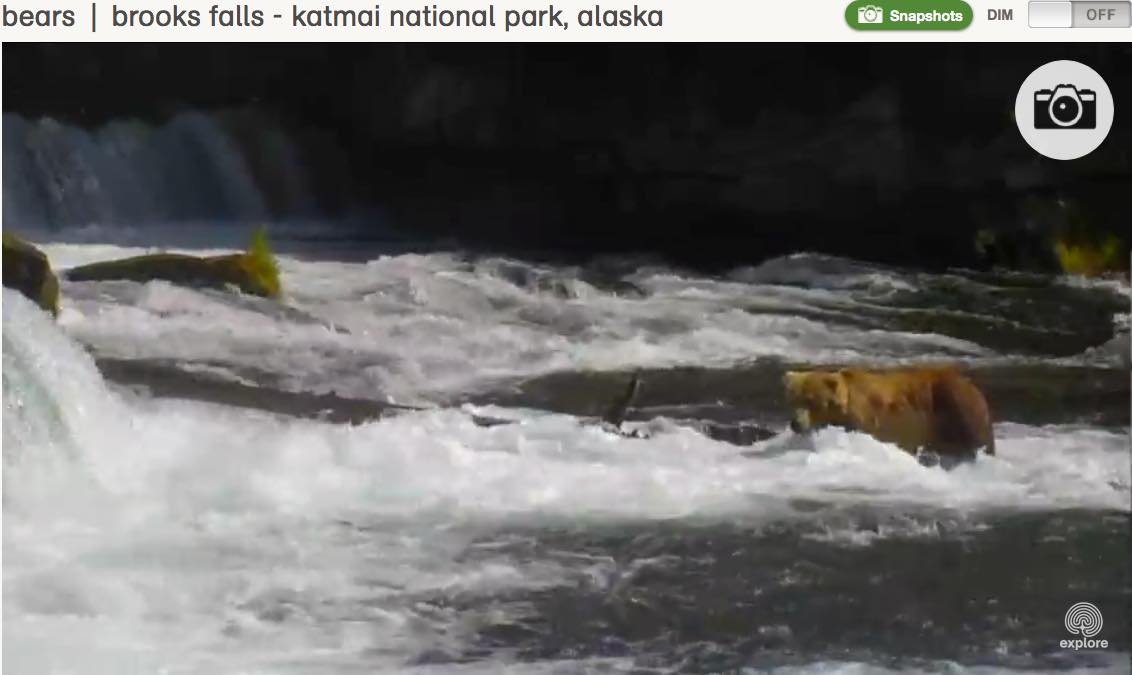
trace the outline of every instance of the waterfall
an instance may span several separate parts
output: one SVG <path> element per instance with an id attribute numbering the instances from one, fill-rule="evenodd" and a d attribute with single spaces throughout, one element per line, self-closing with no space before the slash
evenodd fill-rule
<path id="1" fill-rule="evenodd" d="M 315 216 L 317 207 L 302 149 L 277 122 L 243 110 L 213 113 L 184 112 L 156 125 L 133 120 L 117 120 L 89 130 L 47 118 L 31 121 L 13 113 L 3 115 L 3 216 L 5 225 L 23 230 L 38 229 L 55 230 L 74 226 L 103 225 L 107 226 L 245 221 Z"/>

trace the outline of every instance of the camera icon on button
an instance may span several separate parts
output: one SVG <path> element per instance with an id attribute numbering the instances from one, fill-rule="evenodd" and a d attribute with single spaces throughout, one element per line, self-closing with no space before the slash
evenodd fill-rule
<path id="1" fill-rule="evenodd" d="M 1017 93 L 1014 118 L 1021 136 L 1037 152 L 1052 159 L 1069 160 L 1080 158 L 1096 150 L 1105 140 L 1113 124 L 1115 105 L 1111 90 L 1099 73 L 1083 63 L 1067 60 L 1048 62 L 1034 71 L 1023 81 Z"/>
<path id="2" fill-rule="evenodd" d="M 857 20 L 859 24 L 881 24 L 884 20 L 884 13 L 882 7 L 874 5 L 865 5 L 857 9 Z"/>
<path id="3" fill-rule="evenodd" d="M 1060 84 L 1056 88 L 1039 90 L 1034 95 L 1034 129 L 1096 129 L 1096 92 L 1086 89 L 1080 89 L 1070 84 Z"/>

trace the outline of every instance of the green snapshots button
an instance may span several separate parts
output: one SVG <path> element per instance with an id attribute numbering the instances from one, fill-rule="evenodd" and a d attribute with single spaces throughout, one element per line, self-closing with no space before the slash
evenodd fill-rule
<path id="1" fill-rule="evenodd" d="M 973 11 L 970 5 L 963 0 L 853 0 L 846 9 L 845 16 L 850 27 L 859 30 L 960 30 L 969 26 L 973 18 Z"/>

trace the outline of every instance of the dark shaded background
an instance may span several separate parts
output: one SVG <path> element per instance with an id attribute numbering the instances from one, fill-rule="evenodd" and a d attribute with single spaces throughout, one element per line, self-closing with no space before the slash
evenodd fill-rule
<path id="1" fill-rule="evenodd" d="M 1067 201 L 1094 205 L 1091 228 L 1122 231 L 1129 213 L 1122 200 L 1132 177 L 1132 125 L 1121 106 L 1132 105 L 1132 46 L 1121 45 L 460 45 L 4 44 L 4 110 L 32 117 L 47 115 L 89 127 L 129 116 L 159 121 L 183 109 L 253 108 L 304 137 L 324 139 L 306 144 L 305 159 L 320 178 L 319 198 L 326 213 L 377 206 L 413 234 L 451 236 L 470 246 L 572 257 L 627 251 L 659 254 L 675 262 L 708 268 L 751 263 L 786 251 L 813 250 L 928 268 L 1001 262 L 977 255 L 973 244 L 978 228 L 997 227 L 1037 251 L 996 254 L 1021 267 L 1050 265 L 1041 242 L 1066 219 L 1053 205 Z M 1011 119 L 1018 86 L 1033 69 L 1052 59 L 1078 59 L 1099 71 L 1112 88 L 1118 111 L 1112 132 L 1101 148 L 1082 160 L 1062 162 L 1042 158 L 1024 143 Z"/>

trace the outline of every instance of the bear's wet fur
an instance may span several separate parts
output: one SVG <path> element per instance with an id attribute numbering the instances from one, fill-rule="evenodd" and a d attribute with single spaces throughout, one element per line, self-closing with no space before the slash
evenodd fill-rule
<path id="1" fill-rule="evenodd" d="M 787 372 L 784 378 L 787 399 L 793 409 L 792 430 L 803 432 L 826 426 L 836 426 L 867 433 L 882 441 L 892 443 L 913 454 L 921 451 L 938 455 L 941 464 L 950 465 L 955 460 L 974 459 L 980 448 L 990 455 L 995 453 L 992 418 L 985 396 L 971 380 L 952 367 L 917 367 L 919 368 L 814 370 Z"/>

